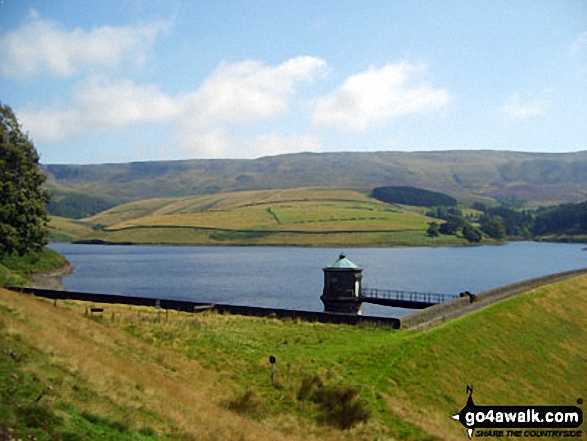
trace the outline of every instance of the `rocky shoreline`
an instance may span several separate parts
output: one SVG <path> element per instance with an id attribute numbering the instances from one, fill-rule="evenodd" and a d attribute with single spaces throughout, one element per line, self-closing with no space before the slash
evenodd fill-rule
<path id="1" fill-rule="evenodd" d="M 59 269 L 47 272 L 40 273 L 36 273 L 31 275 L 32 281 L 32 287 L 37 288 L 43 289 L 62 290 L 67 291 L 66 287 L 62 284 L 62 278 L 68 276 L 72 274 L 75 268 L 74 264 L 67 263 L 66 265 Z"/>

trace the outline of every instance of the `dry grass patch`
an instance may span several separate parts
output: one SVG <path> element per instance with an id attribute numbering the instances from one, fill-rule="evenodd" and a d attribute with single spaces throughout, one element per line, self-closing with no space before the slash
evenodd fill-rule
<path id="1" fill-rule="evenodd" d="M 0 305 L 18 312 L 14 314 L 3 314 L 2 318 L 10 333 L 15 334 L 46 355 L 50 364 L 67 373 L 68 377 L 76 379 L 75 384 L 62 384 L 57 392 L 61 398 L 88 412 L 113 421 L 120 421 L 122 408 L 123 421 L 136 429 L 154 427 L 156 431 L 166 437 L 205 440 L 266 440 L 299 439 L 297 434 L 285 435 L 261 422 L 242 416 L 225 408 L 223 404 L 231 395 L 229 388 L 223 387 L 222 379 L 198 363 L 171 351 L 155 347 L 109 326 L 108 319 L 85 318 L 79 306 L 60 306 L 54 308 L 53 303 L 0 289 Z M 80 387 L 91 390 L 92 399 L 86 393 L 79 395 Z M 312 434 L 305 431 L 301 438 L 312 439 Z M 35 366 L 31 366 L 37 375 L 44 375 Z"/>

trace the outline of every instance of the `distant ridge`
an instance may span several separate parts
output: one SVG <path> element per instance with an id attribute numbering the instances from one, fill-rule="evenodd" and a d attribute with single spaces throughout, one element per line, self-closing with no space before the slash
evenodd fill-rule
<path id="1" fill-rule="evenodd" d="M 68 165 L 48 164 L 41 167 L 49 178 L 47 187 L 56 194 L 78 193 L 101 197 L 119 203 L 151 198 L 184 196 L 242 190 L 281 189 L 314 186 L 357 188 L 371 189 L 378 186 L 409 186 L 441 191 L 462 200 L 489 198 L 513 198 L 531 203 L 553 203 L 581 201 L 587 198 L 587 151 L 571 153 L 534 153 L 484 150 L 463 151 L 299 153 L 253 159 L 209 159 L 139 162 L 118 164 Z"/>

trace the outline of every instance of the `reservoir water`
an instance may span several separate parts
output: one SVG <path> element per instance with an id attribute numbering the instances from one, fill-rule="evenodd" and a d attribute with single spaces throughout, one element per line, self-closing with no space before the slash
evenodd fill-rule
<path id="1" fill-rule="evenodd" d="M 323 287 L 323 268 L 337 259 L 341 249 L 327 248 L 263 247 L 194 247 L 148 246 L 84 245 L 55 243 L 50 246 L 65 256 L 76 267 L 72 275 L 63 278 L 63 283 L 68 290 L 74 291 L 185 300 L 204 302 L 317 311 L 323 311 L 323 306 L 319 298 Z M 363 287 L 454 294 L 467 290 L 473 293 L 548 274 L 587 267 L 587 252 L 584 244 L 566 244 L 523 242 L 514 242 L 498 246 L 415 248 L 353 248 L 345 250 L 348 258 L 363 268 Z M 398 316 L 406 314 L 409 310 L 364 304 L 363 315 Z"/>

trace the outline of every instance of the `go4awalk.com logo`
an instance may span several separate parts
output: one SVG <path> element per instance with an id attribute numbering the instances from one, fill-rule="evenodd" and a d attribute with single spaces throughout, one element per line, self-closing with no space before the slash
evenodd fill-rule
<path id="1" fill-rule="evenodd" d="M 450 417 L 458 421 L 466 428 L 469 439 L 473 437 L 507 437 L 534 438 L 555 438 L 582 439 L 582 430 L 577 430 L 583 424 L 583 412 L 578 406 L 478 406 L 473 403 L 473 386 L 467 386 L 468 399 L 466 404 L 460 412 Z M 582 400 L 578 400 L 578 404 L 582 404 Z"/>

